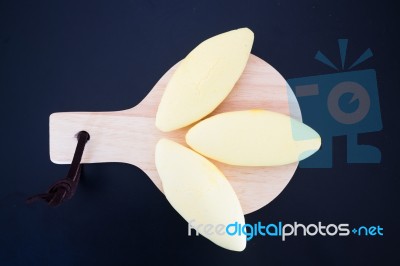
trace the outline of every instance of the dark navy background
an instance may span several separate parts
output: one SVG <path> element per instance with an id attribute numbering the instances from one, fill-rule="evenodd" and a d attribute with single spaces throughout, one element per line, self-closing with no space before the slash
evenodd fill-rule
<path id="1" fill-rule="evenodd" d="M 398 167 L 399 50 L 397 9 L 391 1 L 287 1 L 202 1 L 188 2 L 171 0 L 162 2 L 146 1 L 0 1 L 0 109 L 1 113 L 0 232 L 0 265 L 147 265 L 163 262 L 174 265 L 400 265 L 399 222 L 399 193 L 400 177 Z M 85 175 L 74 198 L 58 208 L 51 208 L 42 203 L 26 205 L 24 199 L 33 194 L 45 191 L 49 185 L 66 174 L 69 166 L 50 163 L 48 148 L 48 118 L 51 113 L 63 111 L 99 111 L 124 109 L 135 105 L 144 97 L 166 70 L 183 57 L 201 41 L 216 34 L 244 26 L 251 28 L 256 35 L 252 52 L 270 63 L 287 79 L 335 72 L 312 58 L 319 48 L 338 65 L 340 59 L 337 46 L 337 38 L 349 38 L 348 61 L 352 62 L 368 47 L 375 55 L 356 69 L 376 69 L 383 125 L 382 132 L 361 135 L 360 141 L 378 146 L 382 152 L 382 164 L 346 165 L 346 138 L 338 137 L 334 142 L 334 167 L 330 169 L 298 169 L 290 184 L 271 204 L 246 217 L 248 223 L 261 222 L 346 223 L 353 225 L 381 225 L 384 229 L 384 237 L 290 237 L 284 242 L 277 238 L 254 238 L 243 253 L 231 252 L 218 247 L 201 237 L 187 237 L 187 223 L 172 208 L 163 196 L 140 169 L 126 164 L 93 164 L 86 167 Z"/>

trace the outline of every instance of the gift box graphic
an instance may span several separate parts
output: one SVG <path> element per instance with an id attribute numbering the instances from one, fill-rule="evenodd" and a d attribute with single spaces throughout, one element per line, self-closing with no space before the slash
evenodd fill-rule
<path id="1" fill-rule="evenodd" d="M 352 71 L 351 69 L 363 62 L 372 56 L 372 51 L 368 48 L 349 68 L 345 68 L 345 62 L 348 39 L 338 39 L 342 66 L 342 72 L 329 74 L 297 78 L 286 80 L 293 90 L 298 100 L 302 112 L 303 122 L 315 129 L 321 135 L 322 141 L 321 149 L 316 154 L 300 163 L 300 167 L 307 168 L 332 168 L 332 138 L 335 136 L 347 136 L 347 163 L 380 163 L 381 159 L 381 154 L 379 148 L 369 145 L 359 145 L 357 139 L 359 133 L 376 132 L 382 130 L 382 125 L 376 76 L 375 70 L 371 69 Z M 322 53 L 319 50 L 314 58 L 338 71 L 340 70 Z"/>

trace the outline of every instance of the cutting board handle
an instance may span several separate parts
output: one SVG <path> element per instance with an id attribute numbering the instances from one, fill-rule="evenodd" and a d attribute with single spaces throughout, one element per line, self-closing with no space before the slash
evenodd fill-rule
<path id="1" fill-rule="evenodd" d="M 154 118 L 135 115 L 130 109 L 125 111 L 109 112 L 73 112 L 55 113 L 51 114 L 49 122 L 50 134 L 50 158 L 52 162 L 60 164 L 70 164 L 73 156 L 76 143 L 76 134 L 82 130 L 87 131 L 90 135 L 90 139 L 87 144 L 82 159 L 82 163 L 117 162 L 121 162 L 130 163 L 139 166 L 142 160 L 140 154 L 151 148 L 156 142 L 158 138 L 157 134 L 146 134 L 154 131 L 155 125 Z"/>

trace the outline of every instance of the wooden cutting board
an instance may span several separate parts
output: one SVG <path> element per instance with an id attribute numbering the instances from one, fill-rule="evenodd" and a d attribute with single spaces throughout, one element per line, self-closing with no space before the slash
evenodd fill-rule
<path id="1" fill-rule="evenodd" d="M 160 100 L 168 82 L 178 63 L 167 71 L 145 98 L 136 106 L 127 110 L 112 112 L 81 112 L 53 113 L 50 117 L 50 155 L 52 162 L 60 164 L 70 164 L 73 156 L 76 145 L 75 135 L 80 131 L 85 130 L 90 134 L 90 139 L 86 145 L 82 159 L 82 163 L 121 162 L 131 164 L 141 168 L 162 192 L 162 186 L 161 181 L 157 172 L 154 159 L 156 144 L 161 137 L 171 139 L 187 147 L 184 136 L 190 126 L 168 133 L 161 132 L 155 126 L 155 117 Z M 223 112 L 252 109 L 265 109 L 289 115 L 301 121 L 301 112 L 297 101 L 292 91 L 278 71 L 261 59 L 251 54 L 241 77 L 229 95 L 209 116 Z M 245 214 L 256 211 L 270 202 L 283 190 L 292 177 L 297 167 L 298 163 L 275 167 L 250 167 L 232 166 L 212 161 L 225 175 L 237 194 Z"/>

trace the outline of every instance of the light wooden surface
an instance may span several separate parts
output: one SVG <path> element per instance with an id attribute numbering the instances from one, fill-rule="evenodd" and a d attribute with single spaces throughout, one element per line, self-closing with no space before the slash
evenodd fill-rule
<path id="1" fill-rule="evenodd" d="M 75 134 L 82 130 L 89 132 L 90 139 L 86 146 L 82 159 L 82 163 L 122 162 L 138 166 L 145 172 L 158 188 L 162 191 L 162 184 L 155 167 L 154 156 L 156 143 L 160 138 L 165 137 L 187 146 L 184 139 L 185 134 L 190 126 L 170 133 L 164 133 L 155 128 L 155 117 L 158 105 L 166 85 L 176 66 L 174 66 L 164 75 L 140 104 L 128 110 L 113 112 L 85 112 L 55 113 L 50 116 L 50 158 L 55 163 L 70 165 L 76 144 Z M 289 115 L 301 120 L 301 113 L 295 97 L 282 76 L 271 66 L 256 56 L 251 55 L 243 74 L 228 97 L 211 115 L 223 112 L 258 108 L 271 110 Z M 238 196 L 245 214 L 255 211 L 272 201 L 285 187 L 292 177 L 297 167 L 297 163 L 276 167 L 245 167 L 231 166 L 213 161 L 229 180 Z"/>

